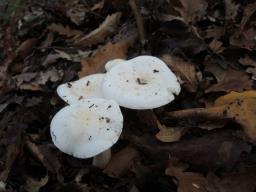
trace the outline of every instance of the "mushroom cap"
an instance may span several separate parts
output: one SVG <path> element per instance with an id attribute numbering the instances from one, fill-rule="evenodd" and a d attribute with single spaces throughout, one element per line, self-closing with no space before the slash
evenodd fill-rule
<path id="1" fill-rule="evenodd" d="M 57 93 L 61 98 L 63 100 L 69 104 L 73 104 L 78 102 L 81 100 L 89 98 L 100 97 L 98 98 L 103 97 L 102 90 L 102 82 L 105 75 L 106 74 L 101 73 L 95 74 L 84 77 L 76 81 L 71 82 L 59 85 L 57 89 Z"/>
<path id="2" fill-rule="evenodd" d="M 126 60 L 123 59 L 114 59 L 109 61 L 105 64 L 105 68 L 107 72 L 111 70 L 112 68 L 118 64 L 122 63 L 122 62 Z"/>
<path id="3" fill-rule="evenodd" d="M 89 158 L 101 153 L 109 148 L 116 143 L 122 131 L 123 123 L 123 117 L 118 104 L 112 100 L 108 100 L 97 98 L 93 98 L 87 99 L 73 105 L 69 105 L 61 109 L 53 118 L 50 125 L 50 131 L 53 142 L 55 146 L 63 152 L 78 158 Z"/>
<path id="4" fill-rule="evenodd" d="M 117 101 L 119 105 L 127 108 L 136 109 L 150 109 L 159 107 L 167 104 L 174 100 L 174 94 L 178 95 L 181 89 L 179 84 L 175 75 L 162 60 L 152 56 L 140 56 L 135 58 L 121 63 L 117 65 L 108 72 L 107 72 L 102 84 L 103 94 L 104 98 L 111 99 Z"/>

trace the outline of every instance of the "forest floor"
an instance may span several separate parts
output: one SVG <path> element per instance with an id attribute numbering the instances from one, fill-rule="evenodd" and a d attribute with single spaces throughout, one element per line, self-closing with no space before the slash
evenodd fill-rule
<path id="1" fill-rule="evenodd" d="M 39 192 L 57 191 L 106 192 L 219 192 L 256 192 L 256 93 L 255 89 L 256 69 L 256 4 L 254 0 L 126 0 L 74 0 L 15 1 L 0 1 L 0 157 L 0 191 L 12 192 L 16 191 Z M 122 108 L 124 119 L 124 128 L 120 139 L 112 148 L 112 158 L 106 168 L 102 170 L 92 166 L 92 159 L 78 159 L 63 153 L 54 146 L 49 131 L 52 117 L 67 104 L 57 96 L 56 89 L 58 85 L 95 73 L 104 72 L 104 66 L 107 61 L 117 58 L 130 59 L 140 55 L 151 55 L 162 59 L 177 76 L 182 87 L 181 92 L 171 104 L 150 111 L 144 110 L 133 110 Z"/>

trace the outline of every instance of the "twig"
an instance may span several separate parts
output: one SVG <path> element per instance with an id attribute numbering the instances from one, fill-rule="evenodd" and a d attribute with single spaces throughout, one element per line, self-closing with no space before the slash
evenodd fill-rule
<path id="1" fill-rule="evenodd" d="M 143 19 L 141 14 L 137 6 L 135 1 L 137 0 L 129 0 L 129 6 L 130 6 L 135 18 L 139 34 L 140 40 L 143 48 L 146 42 L 145 32 Z"/>

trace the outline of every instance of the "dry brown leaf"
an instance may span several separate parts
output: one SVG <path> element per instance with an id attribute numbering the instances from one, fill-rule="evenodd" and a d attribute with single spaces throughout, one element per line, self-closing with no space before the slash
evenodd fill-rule
<path id="1" fill-rule="evenodd" d="M 192 92 L 196 92 L 198 87 L 198 85 L 201 80 L 200 75 L 196 72 L 196 68 L 195 67 L 192 63 L 184 61 L 183 59 L 175 57 L 172 57 L 168 55 L 164 55 L 162 58 L 165 63 L 172 69 L 177 76 L 179 76 L 184 83 L 183 85 L 188 91 Z"/>
<path id="2" fill-rule="evenodd" d="M 31 177 L 27 177 L 26 180 L 26 182 L 23 187 L 24 187 L 24 190 L 28 192 L 39 192 L 41 187 L 45 186 L 48 182 L 48 175 L 47 175 L 39 180 L 35 179 Z"/>
<path id="3" fill-rule="evenodd" d="M 220 92 L 241 91 L 248 90 L 252 89 L 253 85 L 253 81 L 251 80 L 250 79 L 249 75 L 243 70 L 237 70 L 229 68 L 225 70 L 226 69 L 221 68 L 218 64 L 209 62 L 205 64 L 205 71 L 211 72 L 215 77 L 217 79 L 217 83 L 212 85 L 204 91 L 207 93 L 214 92 Z"/>
<path id="4" fill-rule="evenodd" d="M 255 141 L 256 139 L 256 112 L 255 108 L 256 102 L 256 91 L 246 91 L 241 93 L 236 92 L 232 92 L 223 96 L 218 98 L 215 102 L 213 107 L 205 108 L 196 108 L 177 111 L 167 113 L 167 117 L 168 116 L 175 119 L 194 118 L 199 118 L 197 117 L 203 118 L 214 119 L 218 120 L 225 119 L 233 121 L 241 125 L 248 137 Z"/>
<path id="5" fill-rule="evenodd" d="M 244 66 L 249 66 L 256 67 L 256 61 L 247 55 L 243 58 L 241 58 L 239 59 L 239 63 L 240 63 Z"/>
<path id="6" fill-rule="evenodd" d="M 180 192 L 208 192 L 207 188 L 206 188 L 208 183 L 206 178 L 201 174 L 192 172 L 184 172 L 178 168 L 177 168 L 172 165 L 171 165 L 166 169 L 165 174 L 169 176 L 174 177 L 178 180 L 178 187 L 177 191 Z"/>
<path id="7" fill-rule="evenodd" d="M 118 12 L 108 16 L 107 17 L 105 20 L 98 28 L 91 32 L 87 35 L 81 38 L 75 40 L 75 44 L 80 46 L 83 47 L 89 47 L 96 44 L 104 42 L 105 38 L 115 31 L 119 23 L 121 17 L 121 13 Z"/>
<path id="8" fill-rule="evenodd" d="M 256 61 L 252 59 L 252 58 L 247 55 L 243 58 L 240 58 L 239 61 L 241 64 L 248 67 L 246 70 L 247 73 L 252 74 L 252 77 L 250 77 L 254 80 L 256 80 Z"/>
<path id="9" fill-rule="evenodd" d="M 83 4 L 74 4 L 76 5 L 71 5 L 71 7 L 68 11 L 67 9 L 66 15 L 70 18 L 71 21 L 77 25 L 80 25 L 83 21 L 85 18 L 86 13 L 87 9 Z"/>
<path id="10" fill-rule="evenodd" d="M 206 1 L 202 0 L 192 0 L 194 1 L 188 0 L 179 0 L 183 7 L 184 8 L 177 8 L 177 10 L 180 14 L 183 19 L 188 23 L 193 23 L 200 20 L 204 15 L 205 15 L 206 11 L 208 5 Z"/>
<path id="11" fill-rule="evenodd" d="M 246 25 L 254 13 L 255 13 L 256 9 L 256 1 L 255 3 L 247 4 L 249 5 L 245 6 L 243 13 L 243 17 L 240 24 L 240 29 L 243 30 Z"/>
<path id="12" fill-rule="evenodd" d="M 238 13 L 239 6 L 240 6 L 239 4 L 235 4 L 232 0 L 226 0 L 224 1 L 225 3 L 225 19 L 228 20 L 234 20 Z"/>
<path id="13" fill-rule="evenodd" d="M 215 53 L 219 53 L 223 52 L 224 48 L 222 47 L 223 43 L 222 42 L 215 39 L 214 39 L 210 42 L 209 46 L 211 50 Z"/>
<path id="14" fill-rule="evenodd" d="M 79 71 L 79 76 L 80 78 L 91 74 L 102 72 L 104 71 L 104 66 L 107 61 L 118 58 L 125 59 L 126 59 L 128 50 L 131 45 L 131 43 L 127 41 L 121 41 L 114 44 L 110 43 L 108 43 L 103 47 L 98 49 L 94 55 L 86 59 L 81 61 L 82 67 L 80 73 Z"/>
<path id="15" fill-rule="evenodd" d="M 177 127 L 175 128 L 167 127 L 163 124 L 160 123 L 156 117 L 157 116 L 153 117 L 156 119 L 158 130 L 159 128 L 159 132 L 155 135 L 158 140 L 162 142 L 172 142 L 179 141 L 182 136 L 184 133 L 184 129 L 182 128 L 177 128 Z"/>
<path id="16" fill-rule="evenodd" d="M 241 140 L 234 136 L 230 130 L 216 130 L 205 134 L 189 137 L 178 142 L 172 143 L 162 143 L 157 141 L 154 137 L 147 135 L 142 136 L 130 135 L 129 141 L 146 154 L 150 156 L 154 161 L 158 163 L 160 161 L 166 165 L 166 161 L 175 160 L 188 164 L 194 169 L 207 170 L 215 170 L 218 168 L 231 169 L 241 158 L 241 154 L 250 152 L 252 147 L 245 141 Z M 219 150 L 224 146 L 222 144 L 228 142 L 232 144 L 232 148 L 228 148 L 228 147 L 224 150 Z M 228 152 L 225 154 L 225 158 L 223 158 L 223 152 Z M 230 157 L 227 161 L 226 157 Z"/>
<path id="17" fill-rule="evenodd" d="M 72 29 L 68 26 L 65 27 L 61 24 L 57 24 L 53 23 L 51 24 L 47 27 L 50 31 L 58 33 L 58 34 L 66 36 L 70 38 L 73 37 L 77 37 L 85 35 L 81 32 L 82 31 Z"/>
<path id="18" fill-rule="evenodd" d="M 15 87 L 21 90 L 32 90 L 36 91 L 37 90 L 42 90 L 41 85 L 45 85 L 47 81 L 55 82 L 59 80 L 63 77 L 64 74 L 62 70 L 58 70 L 54 67 L 45 72 L 35 73 L 23 73 L 19 75 L 14 76 L 13 78 L 15 85 Z"/>
<path id="19" fill-rule="evenodd" d="M 214 25 L 210 26 L 209 26 L 205 32 L 206 32 L 205 38 L 213 38 L 218 40 L 219 39 L 225 34 L 225 28 L 223 26 L 219 26 Z"/>
<path id="20" fill-rule="evenodd" d="M 249 30 L 243 31 L 237 30 L 230 38 L 230 44 L 237 47 L 241 48 L 245 48 L 249 50 L 252 50 L 256 48 L 255 38 L 256 34 L 256 30 L 252 28 L 247 29 Z"/>
<path id="21" fill-rule="evenodd" d="M 131 169 L 133 165 L 139 158 L 139 153 L 134 147 L 128 146 L 127 147 L 123 149 L 119 152 L 114 155 L 109 163 L 103 172 L 112 177 L 120 177 L 128 173 Z"/>
<path id="22" fill-rule="evenodd" d="M 38 43 L 39 39 L 35 38 L 30 38 L 32 39 L 28 39 L 21 43 L 21 44 L 16 51 L 16 54 L 22 58 L 23 59 L 27 57 L 32 51 L 36 44 Z"/>

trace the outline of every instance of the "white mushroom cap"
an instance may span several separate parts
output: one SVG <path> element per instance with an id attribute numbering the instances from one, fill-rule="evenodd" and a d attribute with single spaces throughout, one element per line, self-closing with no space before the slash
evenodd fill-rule
<path id="1" fill-rule="evenodd" d="M 61 98 L 62 99 L 69 104 L 73 104 L 78 102 L 81 100 L 89 98 L 100 97 L 98 98 L 103 97 L 102 94 L 102 82 L 105 75 L 106 74 L 104 74 L 100 73 L 87 76 L 76 81 L 63 84 L 58 86 L 57 91 L 57 93 Z"/>
<path id="2" fill-rule="evenodd" d="M 114 59 L 109 61 L 105 64 L 105 68 L 107 72 L 111 70 L 109 69 L 111 69 L 115 66 L 123 62 L 124 61 L 126 60 L 123 59 Z"/>
<path id="3" fill-rule="evenodd" d="M 152 56 L 140 56 L 135 58 L 121 63 L 116 66 L 106 73 L 106 75 L 103 81 L 103 94 L 104 98 L 111 99 L 117 101 L 119 105 L 127 108 L 136 109 L 150 109 L 159 107 L 169 103 L 174 99 L 174 94 L 178 95 L 181 89 L 179 84 L 175 75 L 162 60 Z"/>
<path id="4" fill-rule="evenodd" d="M 52 139 L 55 146 L 63 152 L 78 158 L 89 158 L 95 156 L 108 149 L 114 144 L 116 143 L 122 131 L 123 123 L 123 117 L 118 104 L 112 100 L 108 100 L 97 98 L 92 98 L 90 99 L 86 99 L 79 103 L 72 105 L 67 106 L 60 110 L 53 118 L 51 122 L 50 129 Z"/>

